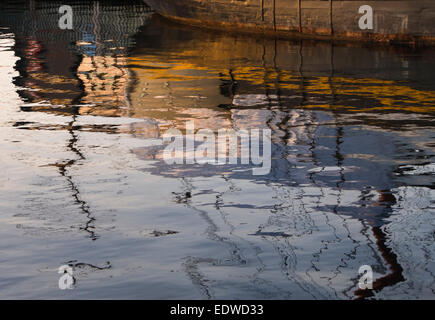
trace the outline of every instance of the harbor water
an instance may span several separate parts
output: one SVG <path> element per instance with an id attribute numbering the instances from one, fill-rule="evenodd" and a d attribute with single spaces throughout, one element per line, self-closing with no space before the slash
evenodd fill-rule
<path id="1" fill-rule="evenodd" d="M 175 24 L 154 14 L 142 1 L 68 1 L 74 13 L 73 30 L 59 29 L 59 8 L 66 1 L 4 1 L 0 3 L 0 272 L 0 299 L 435 299 L 435 49 L 322 41 L 278 39 L 207 30 Z M 270 129 L 272 142 L 271 169 L 267 175 L 254 175 L 242 165 L 219 166 L 192 164 L 171 165 L 165 162 L 157 142 L 168 129 L 184 130 L 187 121 L 193 121 L 196 129 Z M 373 272 L 373 289 L 368 293 L 359 289 L 360 266 L 369 266 Z M 66 265 L 73 269 L 74 289 L 61 291 L 59 267 Z"/>

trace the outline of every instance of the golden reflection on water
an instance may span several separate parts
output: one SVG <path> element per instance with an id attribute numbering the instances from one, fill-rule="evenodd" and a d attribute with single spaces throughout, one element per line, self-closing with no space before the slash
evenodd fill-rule
<path id="1" fill-rule="evenodd" d="M 95 114 L 95 108 L 91 105 L 97 105 L 100 107 L 97 114 L 101 116 L 123 116 L 122 109 L 127 107 L 128 103 L 125 94 L 128 89 L 128 83 L 130 79 L 129 72 L 127 65 L 127 60 L 125 56 L 114 55 L 116 56 L 84 56 L 77 70 L 78 78 L 82 81 L 86 95 L 81 100 L 81 104 L 88 104 L 92 106 L 84 106 L 80 108 L 80 114 Z"/>
<path id="2" fill-rule="evenodd" d="M 152 90 L 147 90 L 147 96 L 133 96 L 134 107 L 144 105 L 144 99 L 155 109 L 157 104 L 163 108 L 168 104 L 168 100 L 176 98 L 170 103 L 177 107 L 187 107 L 190 101 L 185 98 L 196 96 L 202 96 L 201 107 L 212 108 L 220 104 L 223 100 L 218 90 L 223 75 L 228 75 L 230 69 L 235 81 L 241 82 L 254 93 L 261 93 L 267 90 L 286 90 L 290 96 L 302 93 L 314 96 L 322 101 L 329 101 L 331 95 L 339 96 L 338 100 L 330 103 L 304 104 L 298 106 L 305 108 L 342 109 L 356 112 L 367 111 L 384 111 L 388 110 L 410 112 L 433 112 L 435 104 L 435 91 L 419 90 L 393 80 L 387 80 L 372 78 L 332 77 L 323 76 L 311 77 L 306 78 L 291 71 L 278 67 L 274 69 L 255 66 L 239 66 L 229 65 L 225 68 L 211 65 L 205 66 L 196 64 L 192 61 L 181 62 L 177 61 L 164 63 L 161 56 L 148 55 L 129 58 L 129 63 L 133 65 L 131 68 L 138 80 L 138 87 L 148 88 L 151 86 Z M 370 104 L 366 103 L 362 105 L 341 103 L 346 99 L 359 100 L 370 100 Z M 135 109 L 135 113 L 143 115 L 150 111 L 139 108 Z M 154 100 L 148 100 L 150 94 Z M 232 103 L 226 99 L 225 103 Z"/>
<path id="3" fill-rule="evenodd" d="M 262 42 L 254 39 L 236 39 L 225 36 L 164 43 L 161 48 L 138 48 L 131 54 L 124 51 L 101 50 L 105 55 L 87 55 L 85 50 L 78 58 L 78 62 L 70 61 L 73 74 L 47 72 L 43 64 L 62 65 L 65 61 L 47 60 L 34 54 L 42 51 L 42 45 L 36 41 L 29 41 L 27 71 L 24 83 L 26 94 L 32 103 L 49 101 L 53 105 L 80 105 L 78 113 L 105 116 L 151 118 L 159 120 L 165 126 L 190 119 L 201 119 L 201 126 L 213 128 L 216 119 L 220 119 L 218 127 L 230 127 L 231 110 L 241 108 L 289 109 L 293 108 L 320 109 L 337 112 L 396 112 L 433 113 L 435 103 L 435 91 L 416 87 L 403 80 L 391 79 L 388 68 L 377 77 L 342 75 L 358 68 L 353 59 L 346 60 L 345 52 L 326 45 L 320 47 L 295 43 L 267 41 Z M 364 62 L 367 67 L 376 69 L 378 62 L 385 54 L 381 52 Z M 257 99 L 247 99 L 248 95 L 257 95 Z M 75 45 L 81 47 L 80 40 Z"/>

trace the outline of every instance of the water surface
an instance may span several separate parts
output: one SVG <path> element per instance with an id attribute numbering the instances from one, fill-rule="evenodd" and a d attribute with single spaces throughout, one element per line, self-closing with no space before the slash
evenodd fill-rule
<path id="1" fill-rule="evenodd" d="M 59 1 L 10 1 L 0 3 L 0 149 L 0 298 L 93 299 L 355 299 L 367 296 L 358 290 L 358 267 L 369 264 L 374 270 L 374 299 L 435 299 L 435 203 L 434 182 L 435 50 L 430 48 L 373 47 L 354 44 L 266 39 L 207 31 L 176 25 L 155 16 L 139 1 L 70 2 L 75 12 L 74 29 L 66 32 L 57 28 Z M 187 120 L 193 120 L 196 128 L 235 129 L 268 128 L 272 130 L 272 170 L 268 176 L 253 176 L 244 168 L 189 165 L 169 166 L 162 161 L 161 150 L 153 146 L 167 128 L 183 128 Z M 57 269 L 66 263 L 75 268 L 75 290 L 59 290 Z"/>

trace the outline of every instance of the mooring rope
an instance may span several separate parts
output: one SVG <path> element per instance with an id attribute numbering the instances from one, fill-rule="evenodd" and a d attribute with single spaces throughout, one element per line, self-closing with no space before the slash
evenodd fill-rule
<path id="1" fill-rule="evenodd" d="M 276 30 L 276 0 L 273 0 L 272 5 L 273 22 L 273 26 L 275 32 Z M 265 0 L 261 0 L 261 17 L 263 24 L 265 21 Z M 268 2 L 269 4 L 270 6 L 270 2 Z"/>
<path id="2" fill-rule="evenodd" d="M 332 36 L 334 32 L 333 23 L 333 0 L 329 0 L 329 17 L 330 29 L 330 33 Z"/>
<path id="3" fill-rule="evenodd" d="M 302 33 L 302 10 L 301 6 L 302 4 L 302 0 L 298 0 L 298 12 L 299 32 Z"/>
<path id="4" fill-rule="evenodd" d="M 263 23 L 264 21 L 264 0 L 261 0 L 261 17 Z"/>
<path id="5" fill-rule="evenodd" d="M 273 0 L 273 19 L 274 31 L 276 31 L 276 0 Z"/>

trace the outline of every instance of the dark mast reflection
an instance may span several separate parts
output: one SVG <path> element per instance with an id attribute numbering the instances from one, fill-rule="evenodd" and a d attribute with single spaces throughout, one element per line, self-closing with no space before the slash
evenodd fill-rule
<path id="1" fill-rule="evenodd" d="M 58 130 L 67 131 L 70 136 L 66 146 L 74 155 L 74 158 L 55 162 L 52 166 L 57 167 L 61 176 L 65 178 L 71 191 L 71 197 L 87 220 L 78 228 L 87 233 L 90 239 L 95 240 L 99 237 L 96 230 L 96 219 L 88 203 L 82 199 L 81 193 L 69 169 L 80 164 L 87 158 L 78 143 L 81 130 L 98 131 L 112 129 L 95 126 L 84 128 L 76 123 L 81 114 L 89 114 L 114 116 L 124 112 L 128 103 L 125 95 L 128 73 L 125 61 L 126 54 L 133 44 L 132 37 L 149 18 L 151 13 L 148 7 L 141 4 L 136 6 L 120 5 L 113 2 L 71 2 L 74 14 L 74 30 L 62 30 L 57 26 L 59 17 L 58 7 L 51 2 L 30 0 L 13 15 L 1 17 L 3 23 L 7 23 L 17 40 L 14 49 L 20 59 L 15 66 L 21 75 L 15 79 L 16 86 L 20 88 L 19 94 L 26 103 L 20 109 L 24 112 L 44 112 L 71 117 L 71 121 L 65 125 L 53 125 L 47 126 L 34 124 L 30 126 L 26 123 L 15 123 L 14 126 L 20 129 L 44 130 Z M 4 1 L 3 6 L 11 5 Z M 110 19 L 111 25 L 105 22 Z"/>

